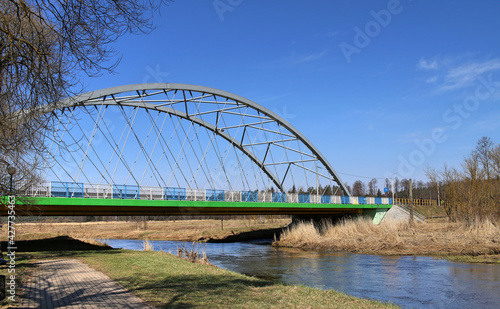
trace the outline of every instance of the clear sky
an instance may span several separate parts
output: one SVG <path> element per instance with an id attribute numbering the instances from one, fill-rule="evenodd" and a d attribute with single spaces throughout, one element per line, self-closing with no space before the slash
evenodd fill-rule
<path id="1" fill-rule="evenodd" d="M 163 82 L 196 84 L 224 90 L 250 99 L 281 115 L 307 137 L 326 157 L 344 181 L 351 185 L 356 179 L 385 178 L 397 173 L 399 177 L 426 180 L 423 170 L 426 166 L 441 168 L 445 162 L 457 168 L 482 136 L 489 136 L 496 144 L 500 143 L 500 2 L 491 0 L 477 1 L 426 1 L 422 0 L 344 1 L 319 0 L 311 1 L 215 0 L 177 0 L 163 9 L 155 21 L 157 29 L 149 35 L 130 35 L 119 40 L 115 46 L 123 57 L 114 74 L 84 79 L 87 90 L 147 82 Z"/>

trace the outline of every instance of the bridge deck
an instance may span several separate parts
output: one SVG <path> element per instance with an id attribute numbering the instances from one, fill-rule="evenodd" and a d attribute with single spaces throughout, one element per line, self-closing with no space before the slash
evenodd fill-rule
<path id="1" fill-rule="evenodd" d="M 19 199 L 16 204 L 16 215 L 57 216 L 85 216 L 89 215 L 114 216 L 155 215 L 161 216 L 178 215 L 240 215 L 263 214 L 283 214 L 290 215 L 311 214 L 324 215 L 359 214 L 370 209 L 388 209 L 393 205 L 347 204 L 280 203 L 274 202 L 246 202 L 212 201 L 164 200 L 117 199 L 80 198 L 44 197 L 35 197 L 24 203 Z M 0 210 L 0 215 L 7 215 L 7 208 Z"/>

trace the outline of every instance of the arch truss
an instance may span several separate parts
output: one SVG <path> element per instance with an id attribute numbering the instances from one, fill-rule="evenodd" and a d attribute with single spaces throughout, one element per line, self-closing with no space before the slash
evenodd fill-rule
<path id="1" fill-rule="evenodd" d="M 56 129 L 47 139 L 48 155 L 46 159 L 45 179 L 50 180 L 106 184 L 127 184 L 143 186 L 176 187 L 200 189 L 248 190 L 273 190 L 285 192 L 293 189 L 322 188 L 329 186 L 335 190 L 343 190 L 345 195 L 349 192 L 331 165 L 309 140 L 285 120 L 259 104 L 234 94 L 207 87 L 182 84 L 155 83 L 115 87 L 87 93 L 44 107 L 40 113 L 53 113 L 56 117 Z"/>

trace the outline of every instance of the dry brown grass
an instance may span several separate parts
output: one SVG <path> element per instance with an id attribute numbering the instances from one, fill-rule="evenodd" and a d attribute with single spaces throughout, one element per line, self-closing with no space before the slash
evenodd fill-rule
<path id="1" fill-rule="evenodd" d="M 183 259 L 185 259 L 193 263 L 197 263 L 207 265 L 212 265 L 209 261 L 206 255 L 205 251 L 198 252 L 198 248 L 196 246 L 195 242 L 193 242 L 191 249 L 187 249 L 183 246 L 177 248 L 177 256 Z"/>
<path id="2" fill-rule="evenodd" d="M 413 229 L 407 222 L 385 222 L 378 226 L 373 225 L 371 221 L 360 219 L 358 220 L 347 220 L 335 225 L 328 223 L 321 227 L 322 234 L 312 223 L 301 223 L 292 227 L 283 233 L 279 241 L 275 242 L 275 246 L 293 247 L 324 250 L 343 251 L 358 253 L 390 255 L 415 255 L 458 256 L 500 255 L 500 229 L 499 224 L 486 220 L 477 220 L 470 226 L 464 223 L 417 223 Z"/>
<path id="3" fill-rule="evenodd" d="M 154 251 L 154 247 L 152 243 L 147 239 L 143 241 L 143 250 L 146 251 Z"/>
<path id="4" fill-rule="evenodd" d="M 224 228 L 222 231 L 220 220 L 193 220 L 171 221 L 151 221 L 147 222 L 146 228 L 138 228 L 137 222 L 126 222 L 122 221 L 106 222 L 59 223 L 16 223 L 16 240 L 28 240 L 55 237 L 65 235 L 80 239 L 134 239 L 165 240 L 196 241 L 209 238 L 220 239 L 230 235 L 261 229 L 276 228 L 284 226 L 289 222 L 289 219 L 275 219 L 273 220 L 224 220 Z M 0 233 L 0 240 L 6 240 L 7 233 Z"/>
<path id="5" fill-rule="evenodd" d="M 109 247 L 109 240 L 107 239 L 102 239 L 84 238 L 76 238 L 79 240 L 87 243 L 104 247 Z"/>
<path id="6" fill-rule="evenodd" d="M 299 224 L 285 230 L 281 235 L 281 239 L 286 239 L 291 243 L 293 243 L 297 247 L 307 247 L 315 244 L 320 237 L 319 231 L 315 228 L 313 224 Z"/>

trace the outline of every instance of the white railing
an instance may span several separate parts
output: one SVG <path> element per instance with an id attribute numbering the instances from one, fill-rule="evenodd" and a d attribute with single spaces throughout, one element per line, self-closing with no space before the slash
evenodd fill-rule
<path id="1" fill-rule="evenodd" d="M 71 198 L 78 197 L 83 198 L 118 199 L 174 200 L 201 201 L 215 201 L 238 202 L 244 201 L 259 202 L 296 203 L 327 204 L 392 205 L 392 199 L 384 197 L 352 197 L 332 195 L 321 195 L 302 193 L 285 193 L 246 191 L 230 191 L 206 189 L 190 189 L 166 187 L 157 187 L 129 185 L 90 184 L 63 182 L 51 182 L 35 186 L 25 195 L 36 197 L 62 197 Z"/>

